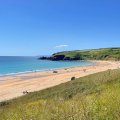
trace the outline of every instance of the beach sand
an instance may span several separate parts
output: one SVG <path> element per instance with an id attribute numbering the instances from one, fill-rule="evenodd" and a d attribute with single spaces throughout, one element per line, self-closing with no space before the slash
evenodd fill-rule
<path id="1" fill-rule="evenodd" d="M 21 96 L 23 95 L 23 91 L 33 92 L 36 91 L 51 87 L 63 83 L 67 82 L 71 80 L 71 77 L 75 77 L 77 78 L 81 77 L 95 73 L 108 70 L 109 69 L 118 69 L 120 66 L 120 62 L 110 61 L 90 61 L 96 63 L 95 65 L 80 67 L 76 67 L 60 69 L 57 70 L 57 73 L 53 73 L 53 70 L 38 72 L 29 73 L 25 74 L 14 75 L 12 76 L 0 77 L 0 101 L 8 100 L 16 97 Z"/>

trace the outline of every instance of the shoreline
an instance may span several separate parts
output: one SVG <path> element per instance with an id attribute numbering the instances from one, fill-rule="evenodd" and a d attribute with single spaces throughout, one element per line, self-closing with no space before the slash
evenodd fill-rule
<path id="1" fill-rule="evenodd" d="M 12 76 L 16 75 L 27 74 L 36 72 L 40 72 L 51 71 L 64 69 L 78 67 L 87 66 L 91 66 L 96 63 L 89 60 L 80 60 L 77 62 L 88 62 L 92 64 L 87 65 L 89 64 L 85 65 L 81 65 L 75 66 L 76 65 L 68 67 L 55 68 L 49 69 L 37 70 L 39 69 L 26 71 L 21 72 L 23 71 L 19 72 L 11 73 L 4 74 L 0 74 L 0 78 L 3 77 Z"/>
<path id="2" fill-rule="evenodd" d="M 3 101 L 12 99 L 23 95 L 23 91 L 25 91 L 32 92 L 41 90 L 58 85 L 62 83 L 64 83 L 70 81 L 73 76 L 77 78 L 85 76 L 99 72 L 105 71 L 109 69 L 116 69 L 120 68 L 120 62 L 118 61 L 99 61 L 93 60 L 89 62 L 93 62 L 94 64 L 86 66 L 77 66 L 65 68 L 56 69 L 57 73 L 53 73 L 53 72 L 55 69 L 44 71 L 40 71 L 29 73 L 22 74 L 18 74 L 13 76 L 8 76 L 0 77 L 0 101 Z M 86 69 L 86 71 L 83 70 Z"/>

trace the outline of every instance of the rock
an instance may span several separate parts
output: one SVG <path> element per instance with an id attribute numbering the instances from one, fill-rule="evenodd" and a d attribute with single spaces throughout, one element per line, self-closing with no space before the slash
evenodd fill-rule
<path id="1" fill-rule="evenodd" d="M 53 71 L 53 73 L 58 73 L 58 71 Z"/>

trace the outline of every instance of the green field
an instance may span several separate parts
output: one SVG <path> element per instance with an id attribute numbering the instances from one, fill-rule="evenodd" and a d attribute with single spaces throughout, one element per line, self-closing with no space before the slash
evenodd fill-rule
<path id="1" fill-rule="evenodd" d="M 118 70 L 108 70 L 105 72 L 98 73 L 84 77 L 59 85 L 54 87 L 37 92 L 30 93 L 26 95 L 13 100 L 7 101 L 0 103 L 0 120 L 120 120 L 120 69 L 116 69 Z"/>
<path id="2" fill-rule="evenodd" d="M 120 60 L 120 48 L 101 48 L 103 49 L 98 49 L 84 50 L 67 51 L 56 53 L 52 55 L 53 61 L 55 56 L 56 57 L 58 55 L 64 55 L 66 56 L 62 59 L 64 60 L 68 59 L 66 60 Z"/>

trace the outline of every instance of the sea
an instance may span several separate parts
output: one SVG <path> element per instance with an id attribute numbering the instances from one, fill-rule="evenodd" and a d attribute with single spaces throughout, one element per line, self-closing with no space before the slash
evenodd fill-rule
<path id="1" fill-rule="evenodd" d="M 20 57 L 16 56 L 0 56 L 0 76 L 9 75 L 19 74 L 32 72 L 36 71 L 40 71 L 51 70 L 65 68 L 79 66 L 85 66 L 92 65 L 93 63 L 86 61 L 57 61 L 43 60 L 39 60 L 38 57 L 28 57 L 18 56 Z"/>

